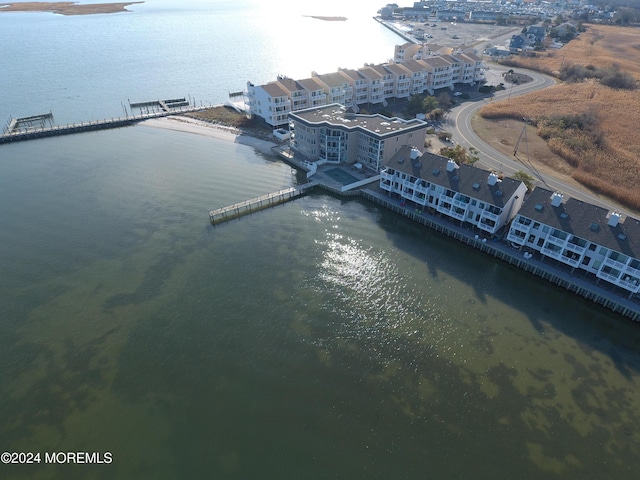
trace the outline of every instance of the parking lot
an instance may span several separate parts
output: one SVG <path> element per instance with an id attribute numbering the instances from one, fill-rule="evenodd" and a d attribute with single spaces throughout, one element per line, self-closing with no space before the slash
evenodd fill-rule
<path id="1" fill-rule="evenodd" d="M 520 33 L 523 27 L 505 26 L 498 26 L 494 25 L 430 20 L 426 22 L 396 21 L 392 22 L 404 31 L 422 29 L 425 36 L 423 41 L 428 45 L 436 45 L 442 47 L 453 47 L 462 46 L 473 47 L 481 54 L 487 46 L 504 45 L 514 35 Z"/>

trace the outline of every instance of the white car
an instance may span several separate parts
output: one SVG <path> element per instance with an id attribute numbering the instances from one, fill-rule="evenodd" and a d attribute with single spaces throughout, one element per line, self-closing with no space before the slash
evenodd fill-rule
<path id="1" fill-rule="evenodd" d="M 462 92 L 456 91 L 453 95 L 457 97 L 462 95 Z"/>

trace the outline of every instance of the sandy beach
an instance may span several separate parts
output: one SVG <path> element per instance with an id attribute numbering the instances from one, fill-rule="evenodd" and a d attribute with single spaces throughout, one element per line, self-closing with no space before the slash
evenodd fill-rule
<path id="1" fill-rule="evenodd" d="M 172 116 L 146 120 L 140 123 L 140 125 L 202 135 L 218 139 L 250 146 L 263 153 L 268 154 L 273 154 L 272 147 L 277 145 L 276 143 L 254 137 L 234 128 L 210 123 L 183 116 Z"/>

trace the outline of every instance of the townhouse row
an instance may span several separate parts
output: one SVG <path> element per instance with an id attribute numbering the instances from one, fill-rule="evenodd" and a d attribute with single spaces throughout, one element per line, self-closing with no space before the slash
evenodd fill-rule
<path id="1" fill-rule="evenodd" d="M 605 281 L 622 289 L 631 297 L 640 291 L 640 221 L 594 205 L 571 198 L 565 200 L 563 195 L 538 186 L 529 194 L 523 182 L 507 177 L 499 177 L 494 173 L 467 165 L 457 165 L 453 160 L 427 153 L 422 154 L 414 148 L 405 147 L 381 171 L 380 188 L 423 207 L 431 209 L 454 220 L 471 225 L 492 235 L 508 225 L 506 240 L 528 255 L 539 254 L 541 258 L 553 259 L 571 268 L 572 273 L 579 269 L 592 276 L 596 282 Z"/>
<path id="2" fill-rule="evenodd" d="M 446 88 L 453 89 L 456 84 L 471 85 L 485 78 L 481 60 L 473 51 L 456 51 L 445 55 L 437 54 L 425 46 L 408 43 L 403 45 L 396 46 L 393 61 L 378 65 L 367 65 L 358 69 L 341 68 L 336 72 L 325 74 L 312 73 L 310 78 L 295 80 L 285 76 L 279 76 L 277 80 L 263 85 L 258 85 L 248 82 L 246 93 L 250 115 L 261 118 L 270 126 L 277 128 L 287 125 L 289 113 L 305 109 L 336 103 L 343 105 L 357 113 L 360 106 L 370 104 L 381 104 L 386 107 L 388 101 L 406 99 L 413 95 L 427 93 L 433 95 L 436 90 Z"/>
<path id="3" fill-rule="evenodd" d="M 403 202 L 411 202 L 418 210 L 435 212 L 487 235 L 504 238 L 527 256 L 535 254 L 542 260 L 551 259 L 567 266 L 573 274 L 578 270 L 595 282 L 605 282 L 621 289 L 631 298 L 640 292 L 640 220 L 571 198 L 566 199 L 562 194 L 538 186 L 530 193 L 523 182 L 466 164 L 459 165 L 454 161 L 445 157 L 422 151 L 426 136 L 427 124 L 419 119 L 405 120 L 375 115 L 350 114 L 341 105 L 330 105 L 290 113 L 291 149 L 297 157 L 316 163 L 359 164 L 380 175 L 379 188 Z"/>

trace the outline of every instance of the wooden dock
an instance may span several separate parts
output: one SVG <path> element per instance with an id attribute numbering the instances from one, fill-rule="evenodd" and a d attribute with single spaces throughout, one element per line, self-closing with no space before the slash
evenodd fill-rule
<path id="1" fill-rule="evenodd" d="M 290 201 L 305 194 L 312 188 L 316 186 L 316 182 L 311 182 L 300 186 L 292 187 L 257 197 L 214 210 L 209 211 L 210 222 L 214 225 L 218 224 L 267 208 Z"/>
<path id="2" fill-rule="evenodd" d="M 11 122 L 9 128 L 6 129 L 4 134 L 0 135 L 0 144 L 27 140 L 39 138 L 63 135 L 129 126 L 148 119 L 161 117 L 202 110 L 210 107 L 189 107 L 183 106 L 181 107 L 163 109 L 162 110 L 123 117 L 56 126 L 29 128 L 22 130 L 16 128 L 16 126 L 22 119 L 16 119 L 16 122 Z M 43 116 L 32 117 L 41 119 Z"/>

